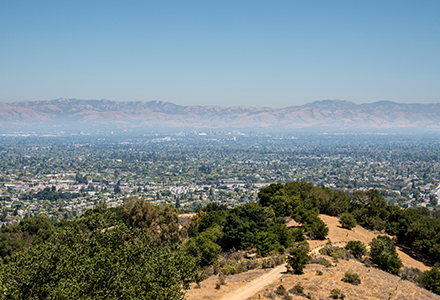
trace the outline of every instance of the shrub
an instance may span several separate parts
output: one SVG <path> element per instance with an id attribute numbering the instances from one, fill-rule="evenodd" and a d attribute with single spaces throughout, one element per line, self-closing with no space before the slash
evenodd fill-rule
<path id="1" fill-rule="evenodd" d="M 409 267 L 408 267 L 404 267 L 402 271 L 401 276 L 402 279 L 410 281 L 417 284 L 419 276 L 423 273 L 417 268 Z"/>
<path id="2" fill-rule="evenodd" d="M 300 249 L 305 252 L 309 252 L 310 250 L 310 246 L 308 242 L 304 240 L 304 241 L 297 242 L 293 243 L 291 247 L 289 248 L 295 248 Z"/>
<path id="3" fill-rule="evenodd" d="M 331 263 L 326 259 L 322 257 L 315 257 L 311 259 L 309 263 L 312 264 L 320 264 L 326 267 L 330 267 L 331 265 Z"/>
<path id="4" fill-rule="evenodd" d="M 339 216 L 340 220 L 339 221 L 341 225 L 342 228 L 350 229 L 350 230 L 355 227 L 356 227 L 357 224 L 355 218 L 349 213 L 344 213 Z"/>
<path id="5" fill-rule="evenodd" d="M 297 242 L 305 241 L 306 239 L 304 233 L 304 231 L 300 228 L 292 228 L 294 229 L 290 229 L 291 234 L 294 241 Z"/>
<path id="6" fill-rule="evenodd" d="M 363 257 L 363 256 L 367 254 L 367 250 L 365 245 L 360 241 L 350 241 L 346 244 L 345 249 L 349 250 L 351 254 L 355 257 L 359 259 Z"/>
<path id="7" fill-rule="evenodd" d="M 272 257 L 276 265 L 280 265 L 284 263 L 285 261 L 285 256 L 283 255 L 273 255 Z"/>
<path id="8" fill-rule="evenodd" d="M 307 230 L 307 231 L 312 237 L 320 240 L 324 240 L 328 234 L 329 230 L 327 226 L 321 219 L 317 218 L 311 225 L 306 224 L 305 226 Z"/>
<path id="9" fill-rule="evenodd" d="M 349 256 L 346 250 L 337 246 L 334 246 L 330 244 L 329 244 L 325 247 L 320 249 L 319 252 L 320 254 L 325 255 L 331 256 L 336 262 L 340 260 L 338 259 L 347 259 L 350 257 Z"/>
<path id="10" fill-rule="evenodd" d="M 288 293 L 286 289 L 283 285 L 279 285 L 276 290 L 276 293 L 281 296 L 289 294 Z"/>
<path id="11" fill-rule="evenodd" d="M 402 266 L 402 262 L 398 256 L 396 251 L 396 247 L 389 237 L 383 236 L 379 236 L 373 239 L 369 244 L 371 248 L 370 249 L 370 254 L 373 262 L 375 263 L 382 269 L 393 274 L 399 274 Z"/>
<path id="12" fill-rule="evenodd" d="M 226 276 L 228 275 L 232 275 L 237 274 L 237 271 L 235 265 L 227 265 L 221 269 L 221 274 Z"/>
<path id="13" fill-rule="evenodd" d="M 302 283 L 297 283 L 293 288 L 289 290 L 290 293 L 298 295 L 304 295 L 304 287 L 300 284 Z"/>
<path id="14" fill-rule="evenodd" d="M 360 276 L 356 273 L 355 273 L 350 270 L 346 272 L 345 271 L 344 278 L 342 280 L 345 282 L 352 283 L 350 284 L 356 285 L 361 284 L 361 280 Z"/>
<path id="15" fill-rule="evenodd" d="M 278 265 L 283 264 L 285 261 L 285 257 L 281 255 L 273 255 L 263 260 L 262 265 L 261 263 L 262 268 L 273 268 Z"/>
<path id="16" fill-rule="evenodd" d="M 316 275 L 320 276 L 324 274 L 323 273 L 321 270 L 317 270 L 316 273 Z"/>
<path id="17" fill-rule="evenodd" d="M 248 260 L 243 260 L 238 263 L 236 267 L 237 273 L 240 273 L 245 272 L 249 270 L 255 269 L 261 266 L 255 258 L 254 259 Z"/>
<path id="18" fill-rule="evenodd" d="M 220 275 L 219 277 L 219 281 L 220 285 L 226 285 L 226 275 Z"/>
<path id="19" fill-rule="evenodd" d="M 263 260 L 262 264 L 262 268 L 274 268 L 276 265 L 274 259 L 271 257 L 268 258 Z"/>
<path id="20" fill-rule="evenodd" d="M 235 251 L 235 249 L 231 249 L 228 254 L 228 258 L 232 259 L 237 260 L 237 261 L 242 259 L 244 257 L 245 253 L 246 252 L 241 250 Z"/>
<path id="21" fill-rule="evenodd" d="M 345 296 L 341 291 L 340 289 L 332 289 L 330 292 L 332 298 L 335 299 L 344 299 L 345 297 Z"/>
<path id="22" fill-rule="evenodd" d="M 286 266 L 288 270 L 292 269 L 295 274 L 302 274 L 305 267 L 310 260 L 311 258 L 307 253 L 299 249 L 292 249 L 290 250 L 290 254 L 288 257 Z"/>
<path id="23" fill-rule="evenodd" d="M 420 275 L 418 280 L 421 285 L 427 289 L 437 294 L 440 294 L 440 272 L 437 263 L 431 270 L 427 271 L 424 272 Z"/>

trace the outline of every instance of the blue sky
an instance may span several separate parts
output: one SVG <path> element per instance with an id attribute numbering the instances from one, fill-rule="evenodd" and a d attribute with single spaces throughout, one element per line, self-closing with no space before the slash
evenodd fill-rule
<path id="1" fill-rule="evenodd" d="M 384 100 L 408 103 L 440 103 L 440 1 L 378 1 L 336 0 L 314 1 L 206 1 L 129 1 L 34 1 L 0 1 L 0 101 L 47 100 L 59 98 L 104 99 L 120 101 L 161 100 L 183 105 L 239 105 L 283 107 L 327 99 L 339 99 L 362 103 Z"/>

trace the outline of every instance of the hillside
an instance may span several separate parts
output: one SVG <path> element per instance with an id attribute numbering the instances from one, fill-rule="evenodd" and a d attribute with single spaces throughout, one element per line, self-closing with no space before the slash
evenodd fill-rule
<path id="1" fill-rule="evenodd" d="M 0 124 L 7 125 L 64 125 L 83 124 L 106 125 L 122 125 L 173 128 L 264 128 L 291 129 L 298 128 L 319 127 L 382 128 L 427 128 L 436 129 L 440 128 L 440 103 L 426 104 L 405 104 L 386 101 L 364 104 L 356 104 L 350 101 L 330 100 L 318 101 L 300 106 L 294 106 L 278 109 L 243 106 L 230 107 L 222 106 L 183 106 L 161 101 L 133 101 L 121 102 L 106 100 L 84 100 L 59 98 L 55 100 L 45 101 L 24 101 L 0 103 Z"/>
<path id="2" fill-rule="evenodd" d="M 432 293 L 407 280 L 401 280 L 399 276 L 392 275 L 376 268 L 366 266 L 353 258 L 348 261 L 340 259 L 337 263 L 331 257 L 320 255 L 318 251 L 327 241 L 309 241 L 312 254 L 316 257 L 324 257 L 333 264 L 330 268 L 319 264 L 308 264 L 303 275 L 294 275 L 285 273 L 285 266 L 281 265 L 273 269 L 258 269 L 235 275 L 228 276 L 226 283 L 220 290 L 214 289 L 219 276 L 212 276 L 201 283 L 201 288 L 192 287 L 187 293 L 188 299 L 226 299 L 230 300 L 247 299 L 283 299 L 273 293 L 280 284 L 288 290 L 299 283 L 304 287 L 304 293 L 309 294 L 315 299 L 331 299 L 330 294 L 331 289 L 339 289 L 346 295 L 346 299 L 440 299 L 438 295 Z M 359 226 L 352 230 L 343 229 L 339 225 L 338 218 L 325 215 L 318 216 L 324 221 L 329 228 L 328 238 L 336 245 L 341 247 L 351 240 L 359 240 L 367 244 L 379 234 L 367 230 Z M 418 268 L 422 271 L 428 270 L 429 267 L 398 250 L 399 257 L 403 260 L 404 267 Z M 341 281 L 348 269 L 360 275 L 362 283 L 357 286 Z M 293 299 L 306 299 L 302 296 L 290 294 Z M 298 225 L 293 221 L 287 225 L 292 226 Z M 317 275 L 318 271 L 322 271 L 322 275 Z"/>

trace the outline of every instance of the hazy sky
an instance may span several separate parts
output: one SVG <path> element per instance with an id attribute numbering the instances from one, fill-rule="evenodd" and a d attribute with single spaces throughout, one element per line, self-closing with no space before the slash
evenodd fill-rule
<path id="1" fill-rule="evenodd" d="M 388 100 L 398 102 L 440 102 L 440 1 L 336 0 L 314 1 L 227 1 L 223 0 L 135 1 L 41 1 L 1 0 L 0 5 L 0 101 L 35 100 L 49 100 L 58 98 L 103 99 L 122 101 L 161 100 L 183 105 L 242 105 L 280 107 L 302 104 L 322 99 L 341 99 L 361 103 Z"/>

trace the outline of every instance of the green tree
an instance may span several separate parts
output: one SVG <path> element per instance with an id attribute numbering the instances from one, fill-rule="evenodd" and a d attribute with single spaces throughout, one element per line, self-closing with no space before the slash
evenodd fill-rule
<path id="1" fill-rule="evenodd" d="M 364 226 L 373 230 L 381 230 L 385 229 L 390 214 L 387 208 L 388 206 L 384 198 L 380 194 L 378 190 L 372 189 L 365 193 L 361 192 L 357 192 L 353 194 L 351 203 L 352 207 L 352 213 L 356 220 L 358 224 Z"/>
<path id="2" fill-rule="evenodd" d="M 427 289 L 432 291 L 437 294 L 440 294 L 440 273 L 438 264 L 437 264 L 429 270 L 424 272 L 419 276 L 418 280 L 421 285 Z"/>
<path id="3" fill-rule="evenodd" d="M 178 213 L 175 207 L 169 205 L 161 206 L 155 206 L 140 198 L 131 197 L 123 203 L 122 208 L 128 213 L 128 223 L 131 225 L 144 231 L 148 231 L 162 244 L 174 244 L 180 241 L 179 222 L 179 218 Z"/>
<path id="4" fill-rule="evenodd" d="M 294 213 L 292 216 L 297 222 L 305 224 L 311 224 L 315 222 L 318 218 L 319 212 L 318 208 L 313 206 L 311 203 L 308 203 L 298 206 L 294 209 Z"/>
<path id="5" fill-rule="evenodd" d="M 433 195 L 430 196 L 430 205 L 434 207 L 438 205 L 438 201 L 437 196 L 433 194 Z"/>
<path id="6" fill-rule="evenodd" d="M 181 197 L 177 196 L 175 202 L 175 208 L 178 209 L 181 207 L 180 202 L 180 198 Z"/>
<path id="7" fill-rule="evenodd" d="M 367 250 L 365 245 L 360 241 L 350 241 L 346 244 L 345 249 L 349 250 L 351 254 L 352 254 L 357 258 L 359 259 L 363 257 L 363 256 L 367 254 Z"/>
<path id="8" fill-rule="evenodd" d="M 255 203 L 250 203 L 238 207 L 230 211 L 226 219 L 225 225 L 223 229 L 224 234 L 223 239 L 223 250 L 228 250 L 232 248 L 239 249 L 245 249 L 254 245 L 255 243 L 255 237 L 257 233 L 266 231 L 273 224 L 266 210 L 261 206 Z"/>
<path id="9" fill-rule="evenodd" d="M 55 234 L 46 242 L 31 247 L 28 251 L 17 254 L 11 260 L 8 265 L 3 266 L 0 271 L 0 286 L 3 296 L 7 299 L 113 299 L 117 298 L 126 299 L 184 299 L 185 294 L 183 288 L 188 288 L 188 283 L 194 280 L 198 280 L 197 270 L 193 259 L 177 248 L 164 247 L 157 245 L 151 237 L 138 229 L 132 230 L 122 224 L 105 231 L 98 230 L 89 235 L 72 228 Z"/>
<path id="10" fill-rule="evenodd" d="M 118 182 L 114 187 L 114 193 L 116 194 L 120 194 L 122 191 Z"/>
<path id="11" fill-rule="evenodd" d="M 377 264 L 382 269 L 393 274 L 399 274 L 400 270 L 402 266 L 402 262 L 398 256 L 396 251 L 396 247 L 389 237 L 383 236 L 379 236 L 375 238 L 369 243 L 370 247 L 370 254 L 373 262 Z"/>
<path id="12" fill-rule="evenodd" d="M 311 258 L 306 252 L 301 250 L 301 249 L 294 248 L 290 250 L 290 254 L 287 259 L 287 263 L 286 268 L 289 270 L 287 271 L 291 270 L 296 274 L 302 274 L 304 269 Z"/>
<path id="13" fill-rule="evenodd" d="M 218 226 L 223 227 L 224 223 L 225 223 L 228 212 L 227 210 L 211 210 L 207 212 L 207 213 L 201 220 L 199 226 L 199 232 L 202 232 L 209 228 L 213 226 Z"/>
<path id="14" fill-rule="evenodd" d="M 321 240 L 325 239 L 328 234 L 329 230 L 329 229 L 325 223 L 319 218 L 318 218 L 311 224 L 306 224 L 305 227 L 308 234 L 314 238 Z"/>
<path id="15" fill-rule="evenodd" d="M 255 244 L 257 248 L 257 253 L 262 256 L 266 256 L 269 253 L 280 249 L 281 245 L 280 244 L 277 240 L 277 236 L 275 233 L 269 232 L 257 232 L 255 236 Z M 283 249 L 285 250 L 284 246 Z"/>
<path id="16" fill-rule="evenodd" d="M 203 267 L 211 265 L 215 263 L 218 259 L 219 255 L 221 251 L 221 247 L 216 243 L 221 235 L 221 231 L 220 227 L 211 227 L 195 237 L 191 238 L 185 243 L 184 248 L 186 252 L 197 259 L 199 265 Z"/>
<path id="17" fill-rule="evenodd" d="M 339 221 L 342 227 L 342 228 L 351 229 L 357 226 L 356 219 L 349 213 L 344 213 L 339 216 L 340 220 Z"/>

